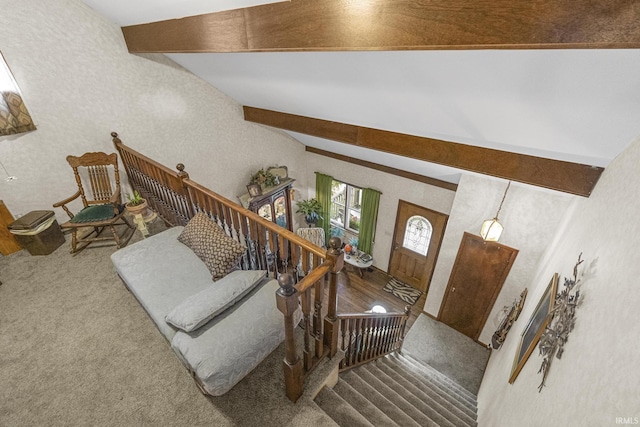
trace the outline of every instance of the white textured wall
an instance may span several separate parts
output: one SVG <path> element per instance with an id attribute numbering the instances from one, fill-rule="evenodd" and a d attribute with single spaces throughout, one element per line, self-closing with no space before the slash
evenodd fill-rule
<path id="1" fill-rule="evenodd" d="M 387 272 L 399 199 L 404 200 L 448 215 L 455 196 L 455 192 L 393 175 L 376 171 L 368 168 L 314 154 L 308 153 L 307 163 L 308 167 L 306 180 L 309 184 L 308 195 L 312 197 L 315 193 L 315 172 L 321 172 L 332 176 L 336 179 L 347 182 L 353 185 L 375 189 L 381 191 L 376 237 L 373 248 L 374 266 Z"/>
<path id="2" fill-rule="evenodd" d="M 244 191 L 251 172 L 273 164 L 287 165 L 291 174 L 304 188 L 306 176 L 303 164 L 304 152 L 301 144 L 283 133 L 243 121 L 242 109 L 238 103 L 161 55 L 142 57 L 128 53 L 119 27 L 99 15 L 78 0 L 0 0 L 0 47 L 22 90 L 28 107 L 37 121 L 38 131 L 16 137 L 0 139 L 0 160 L 18 180 L 8 183 L 0 179 L 0 196 L 15 215 L 38 209 L 52 209 L 52 204 L 73 194 L 76 189 L 71 170 L 64 158 L 69 154 L 79 155 L 89 151 L 114 151 L 109 132 L 118 131 L 124 143 L 170 167 L 182 161 L 193 179 L 233 200 Z M 60 220 L 67 216 L 60 210 L 56 214 Z"/>
<path id="3" fill-rule="evenodd" d="M 500 239 L 500 243 L 519 250 L 518 255 L 481 334 L 479 340 L 484 343 L 489 343 L 492 335 L 498 325 L 495 318 L 504 305 L 510 305 L 530 283 L 540 258 L 546 249 L 572 197 L 560 193 L 537 189 L 527 185 L 512 183 L 505 200 L 499 218 L 505 229 Z M 463 235 L 465 231 L 478 235 L 483 221 L 495 216 L 508 182 L 473 174 L 464 174 L 461 178 L 456 195 L 427 298 L 424 311 L 434 316 L 438 315 L 448 282 Z"/>
<path id="4" fill-rule="evenodd" d="M 638 139 L 607 167 L 590 198 L 574 200 L 554 242 L 537 266 L 533 280 L 528 284 L 530 293 L 523 311 L 500 350 L 492 353 L 479 394 L 479 426 L 601 426 L 618 425 L 616 418 L 621 417 L 637 424 L 640 417 L 640 369 L 638 365 L 640 354 L 640 304 L 638 248 L 640 224 L 636 219 L 640 210 L 640 182 L 637 177 L 640 160 L 640 139 Z M 571 276 L 573 266 L 581 252 L 585 261 L 582 287 L 583 301 L 577 311 L 575 328 L 569 337 L 562 360 L 554 359 L 544 388 L 541 393 L 536 390 L 542 376 L 537 373 L 542 360 L 535 350 L 513 385 L 507 384 L 519 337 L 550 278 L 556 272 L 563 277 Z"/>

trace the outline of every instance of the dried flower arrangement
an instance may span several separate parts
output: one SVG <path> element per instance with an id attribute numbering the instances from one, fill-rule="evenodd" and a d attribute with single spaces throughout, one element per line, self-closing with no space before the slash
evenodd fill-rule
<path id="1" fill-rule="evenodd" d="M 277 185 L 279 181 L 279 178 L 268 171 L 269 170 L 261 169 L 256 172 L 251 176 L 250 180 L 250 184 L 256 184 L 260 185 L 263 189 L 269 187 Z"/>
<path id="2" fill-rule="evenodd" d="M 542 373 L 543 377 L 538 389 L 539 393 L 544 386 L 554 356 L 559 359 L 561 359 L 568 336 L 575 326 L 575 311 L 579 302 L 580 292 L 578 288 L 580 283 L 578 276 L 578 266 L 585 260 L 581 260 L 582 252 L 578 258 L 573 270 L 573 279 L 565 278 L 564 289 L 556 295 L 554 307 L 551 314 L 553 316 L 551 321 L 539 341 L 538 347 L 540 354 L 544 358 L 538 373 Z"/>

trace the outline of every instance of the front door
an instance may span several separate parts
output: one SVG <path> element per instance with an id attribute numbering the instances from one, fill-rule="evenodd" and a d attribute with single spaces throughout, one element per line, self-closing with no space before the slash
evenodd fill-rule
<path id="1" fill-rule="evenodd" d="M 448 325 L 477 341 L 497 297 L 519 251 L 496 242 L 485 242 L 481 237 L 465 232 L 454 264 L 445 295 L 439 314 L 438 320 Z"/>
<path id="2" fill-rule="evenodd" d="M 400 200 L 398 208 L 388 274 L 424 292 L 427 292 L 448 218 L 447 215 L 404 201 Z"/>

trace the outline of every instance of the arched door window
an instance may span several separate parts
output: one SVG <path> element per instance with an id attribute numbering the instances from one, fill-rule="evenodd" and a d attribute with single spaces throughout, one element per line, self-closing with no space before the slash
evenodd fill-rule
<path id="1" fill-rule="evenodd" d="M 426 256 L 431 238 L 433 228 L 431 223 L 424 217 L 417 215 L 409 218 L 406 223 L 404 236 L 403 247 L 420 254 Z"/>

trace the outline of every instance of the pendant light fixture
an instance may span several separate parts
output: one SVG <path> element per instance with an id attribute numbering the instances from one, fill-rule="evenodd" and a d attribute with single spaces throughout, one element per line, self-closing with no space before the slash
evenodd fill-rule
<path id="1" fill-rule="evenodd" d="M 498 241 L 504 229 L 498 218 L 508 191 L 510 187 L 511 181 L 509 181 L 498 209 L 496 214 L 494 218 L 486 220 L 483 224 L 481 229 L 480 234 L 485 241 Z"/>

